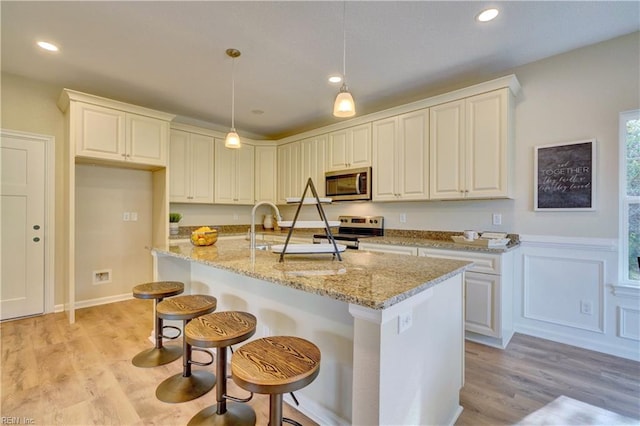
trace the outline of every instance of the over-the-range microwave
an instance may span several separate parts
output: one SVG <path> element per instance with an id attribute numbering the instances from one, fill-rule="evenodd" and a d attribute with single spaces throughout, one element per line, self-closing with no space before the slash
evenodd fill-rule
<path id="1" fill-rule="evenodd" d="M 329 172 L 325 173 L 325 195 L 335 201 L 371 200 L 371 167 L 360 168 Z"/>

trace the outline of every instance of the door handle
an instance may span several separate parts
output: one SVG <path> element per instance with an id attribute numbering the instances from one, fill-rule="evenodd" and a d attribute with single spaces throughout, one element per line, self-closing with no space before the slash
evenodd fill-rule
<path id="1" fill-rule="evenodd" d="M 34 237 L 33 240 L 35 242 L 39 242 L 40 240 L 40 238 L 38 237 Z"/>
<path id="2" fill-rule="evenodd" d="M 35 230 L 39 230 L 40 228 L 40 226 L 38 225 L 34 225 L 33 228 Z"/>

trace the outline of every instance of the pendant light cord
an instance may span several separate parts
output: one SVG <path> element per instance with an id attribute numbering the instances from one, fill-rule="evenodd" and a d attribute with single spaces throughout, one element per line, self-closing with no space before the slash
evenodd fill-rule
<path id="1" fill-rule="evenodd" d="M 231 124 L 232 129 L 235 129 L 234 117 L 235 109 L 235 58 L 232 58 L 232 126 Z"/>
<path id="2" fill-rule="evenodd" d="M 345 26 L 346 18 L 346 1 L 344 1 L 343 4 L 343 85 L 346 81 L 346 24 Z"/>

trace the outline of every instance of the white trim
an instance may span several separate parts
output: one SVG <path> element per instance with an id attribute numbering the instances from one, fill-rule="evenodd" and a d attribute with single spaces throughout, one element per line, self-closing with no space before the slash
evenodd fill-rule
<path id="1" fill-rule="evenodd" d="M 123 301 L 133 299 L 132 293 L 124 293 L 126 294 L 115 295 L 81 301 L 75 301 L 75 309 L 85 308 Z M 64 304 L 59 304 L 55 306 L 55 312 L 62 312 L 64 309 Z"/>
<path id="2" fill-rule="evenodd" d="M 298 399 L 299 405 L 296 406 L 295 402 L 289 394 L 285 394 L 283 397 L 283 401 L 315 422 L 320 425 L 343 426 L 349 426 L 351 423 L 339 417 L 334 413 L 328 410 L 313 400 L 308 398 L 301 394 L 296 394 L 296 398 Z"/>
<path id="3" fill-rule="evenodd" d="M 55 136 L 5 129 L 0 129 L 0 135 L 40 141 L 44 143 L 45 153 L 45 174 L 44 227 L 45 232 L 44 241 L 44 313 L 51 313 L 55 311 L 55 237 L 56 233 L 55 226 Z"/>
<path id="4" fill-rule="evenodd" d="M 394 319 L 400 315 L 407 312 L 416 306 L 430 299 L 433 295 L 433 286 L 418 293 L 413 296 L 387 308 L 382 310 L 378 310 L 354 304 L 349 304 L 349 313 L 355 318 L 365 320 L 365 321 L 380 325 Z"/>
<path id="5" fill-rule="evenodd" d="M 626 316 L 629 312 L 629 314 L 634 313 L 640 316 L 640 310 L 631 307 L 617 306 L 618 337 L 619 337 L 636 341 L 640 341 L 640 336 L 631 334 L 627 332 L 626 323 Z"/>
<path id="6" fill-rule="evenodd" d="M 628 298 L 640 298 L 640 287 L 632 285 L 617 285 L 611 284 L 610 286 L 612 294 L 616 296 Z"/>
<path id="7" fill-rule="evenodd" d="M 615 252 L 618 247 L 618 239 L 604 238 L 565 237 L 558 236 L 538 235 L 524 235 L 520 234 L 520 240 L 522 247 L 533 247 L 554 248 L 572 250 L 593 250 Z"/>

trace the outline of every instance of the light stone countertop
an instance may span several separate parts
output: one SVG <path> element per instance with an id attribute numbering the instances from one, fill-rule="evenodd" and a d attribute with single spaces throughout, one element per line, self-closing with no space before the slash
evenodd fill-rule
<path id="1" fill-rule="evenodd" d="M 473 263 L 466 261 L 347 250 L 341 254 L 343 261 L 333 260 L 332 254 L 312 255 L 285 255 L 284 262 L 279 262 L 279 256 L 269 251 L 255 250 L 255 259 L 252 263 L 249 242 L 243 239 L 219 239 L 214 246 L 197 247 L 187 242 L 176 243 L 170 242 L 165 246 L 156 246 L 151 250 L 157 254 L 175 257 L 234 272 L 238 274 L 282 285 L 315 294 L 374 309 L 385 309 L 427 289 L 463 271 Z"/>

